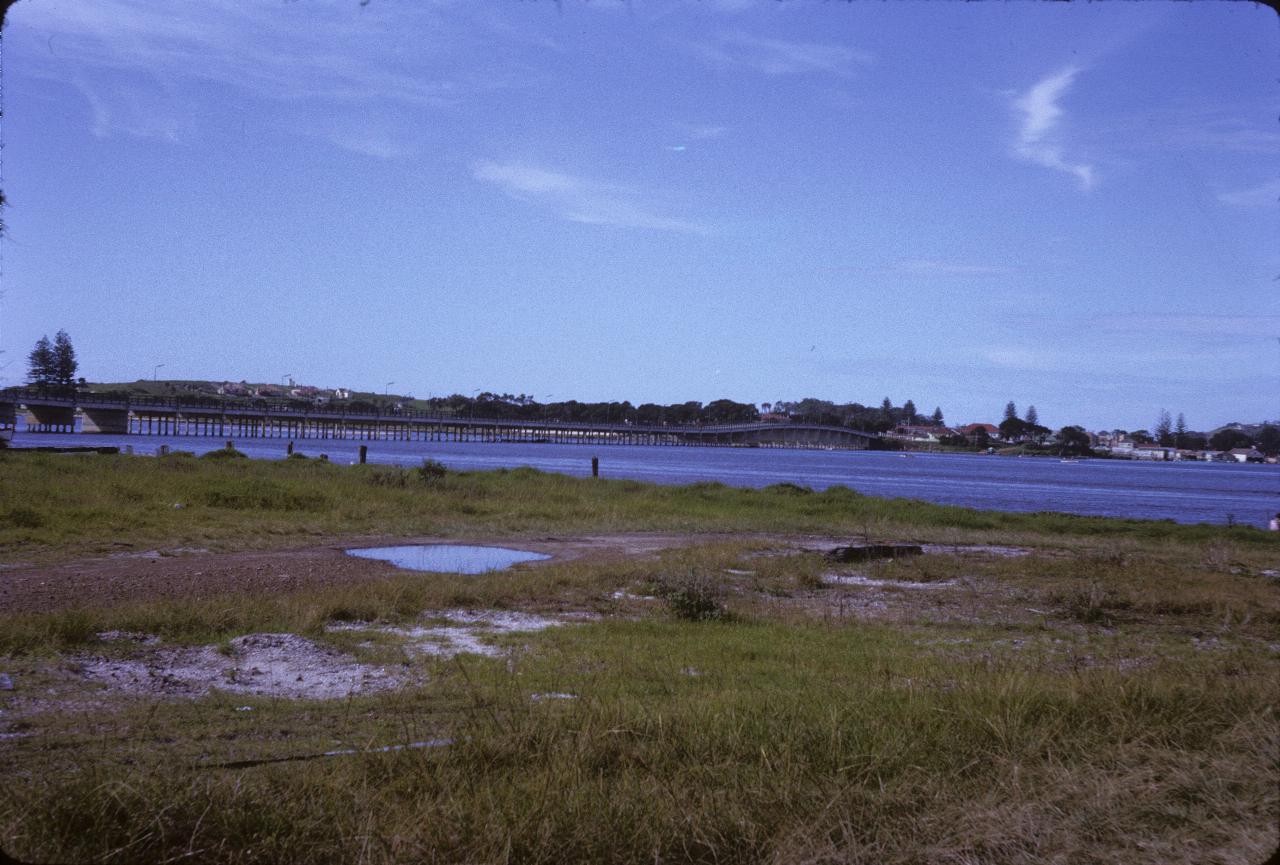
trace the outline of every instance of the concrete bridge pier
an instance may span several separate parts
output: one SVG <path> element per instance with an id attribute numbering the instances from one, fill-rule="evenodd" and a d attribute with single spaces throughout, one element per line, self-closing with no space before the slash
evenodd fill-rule
<path id="1" fill-rule="evenodd" d="M 128 409 L 120 409 L 82 408 L 82 432 L 87 433 L 110 434 L 130 434 L 130 417 Z"/>

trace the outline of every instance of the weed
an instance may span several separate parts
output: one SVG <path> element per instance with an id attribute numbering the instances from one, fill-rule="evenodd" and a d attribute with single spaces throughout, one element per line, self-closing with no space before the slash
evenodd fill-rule
<path id="1" fill-rule="evenodd" d="M 1063 599 L 1066 613 L 1070 618 L 1085 624 L 1111 625 L 1114 620 L 1113 614 L 1118 611 L 1126 610 L 1132 608 L 1132 603 L 1110 588 L 1105 588 L 1093 581 L 1087 588 L 1077 590 L 1069 594 Z"/>
<path id="2" fill-rule="evenodd" d="M 674 615 L 688 621 L 702 621 L 721 620 L 727 618 L 728 612 L 724 604 L 725 591 L 721 582 L 702 569 L 693 568 L 676 575 L 662 575 L 655 579 L 653 585 L 653 592 L 663 600 Z"/>
<path id="3" fill-rule="evenodd" d="M 212 450 L 202 455 L 199 459 L 215 461 L 224 460 L 247 459 L 247 455 L 240 451 L 232 447 L 227 447 L 219 449 Z"/>
<path id="4" fill-rule="evenodd" d="M 37 529 L 42 527 L 47 523 L 43 513 L 28 507 L 16 507 L 10 509 L 5 516 L 6 521 L 11 525 L 17 528 Z"/>
<path id="5" fill-rule="evenodd" d="M 445 478 L 448 473 L 447 467 L 438 461 L 428 458 L 424 458 L 422 465 L 417 470 L 419 478 L 423 483 L 435 483 Z"/>

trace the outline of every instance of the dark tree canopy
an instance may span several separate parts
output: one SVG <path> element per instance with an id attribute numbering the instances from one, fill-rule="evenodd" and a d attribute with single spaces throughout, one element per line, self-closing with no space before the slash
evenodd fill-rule
<path id="1" fill-rule="evenodd" d="M 55 382 L 57 364 L 56 357 L 52 344 L 46 334 L 38 340 L 28 357 L 28 383 L 35 385 L 49 385 Z"/>
<path id="2" fill-rule="evenodd" d="M 1168 411 L 1162 409 L 1152 430 L 1152 434 L 1158 443 L 1163 446 L 1171 446 L 1174 442 L 1172 432 L 1173 425 L 1171 417 Z"/>
<path id="3" fill-rule="evenodd" d="M 1075 425 L 1062 427 L 1056 435 L 1063 454 L 1072 455 L 1087 455 L 1091 453 L 1091 440 L 1089 435 L 1082 427 Z"/>
<path id="4" fill-rule="evenodd" d="M 1265 424 L 1258 433 L 1255 444 L 1260 450 L 1269 455 L 1280 453 L 1280 426 L 1269 424 Z"/>
<path id="5" fill-rule="evenodd" d="M 55 337 L 53 345 L 53 373 L 54 383 L 63 386 L 70 386 L 74 384 L 78 367 L 75 351 L 65 330 L 59 330 Z"/>
<path id="6" fill-rule="evenodd" d="M 1227 428 L 1215 432 L 1209 440 L 1210 446 L 1215 450 L 1226 451 L 1238 448 L 1247 448 L 1253 446 L 1253 439 L 1242 431 L 1235 429 Z"/>

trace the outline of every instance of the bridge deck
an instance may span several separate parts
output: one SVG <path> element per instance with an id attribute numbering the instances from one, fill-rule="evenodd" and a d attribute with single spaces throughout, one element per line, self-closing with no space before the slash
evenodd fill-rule
<path id="1" fill-rule="evenodd" d="M 780 423 L 750 423 L 683 425 L 590 422 L 534 419 L 464 417 L 409 410 L 349 410 L 342 407 L 263 402 L 259 404 L 157 398 L 115 399 L 93 394 L 60 394 L 27 389 L 0 390 L 0 418 L 13 415 L 18 406 L 25 409 L 31 432 L 92 432 L 141 435 L 196 435 L 287 438 L 323 438 L 446 441 L 511 441 L 610 444 L 652 444 L 866 449 L 878 435 L 834 426 Z"/>

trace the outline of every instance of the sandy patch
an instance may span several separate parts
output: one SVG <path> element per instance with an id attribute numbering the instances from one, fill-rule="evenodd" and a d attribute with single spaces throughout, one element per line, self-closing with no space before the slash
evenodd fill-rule
<path id="1" fill-rule="evenodd" d="M 932 589 L 948 587 L 957 584 L 954 580 L 927 582 L 919 582 L 896 580 L 880 580 L 857 575 L 827 574 L 822 577 L 824 583 L 835 585 L 881 588 Z"/>
<path id="2" fill-rule="evenodd" d="M 198 697 L 215 690 L 298 699 L 339 699 L 358 693 L 386 690 L 404 684 L 406 677 L 376 666 L 357 663 L 351 656 L 291 634 L 251 634 L 229 641 L 227 653 L 214 646 L 191 648 L 162 648 L 151 651 L 145 658 L 124 660 L 83 657 L 71 658 L 70 667 L 86 679 L 105 685 L 108 691 L 136 695 Z"/>
<path id="3" fill-rule="evenodd" d="M 1009 546 L 989 545 L 959 545 L 923 544 L 922 548 L 925 554 L 970 555 L 984 555 L 1007 558 L 1030 556 L 1033 551 L 1029 549 Z"/>
<path id="4" fill-rule="evenodd" d="M 335 632 L 357 632 L 387 634 L 402 638 L 407 653 L 448 658 L 464 653 L 492 656 L 500 655 L 504 649 L 487 642 L 487 638 L 503 634 L 536 632 L 577 621 L 581 622 L 595 617 L 583 614 L 570 617 L 553 618 L 512 611 L 484 611 L 455 610 L 429 614 L 431 618 L 447 620 L 445 625 L 403 627 L 373 623 L 343 623 L 331 625 L 326 629 Z"/>

